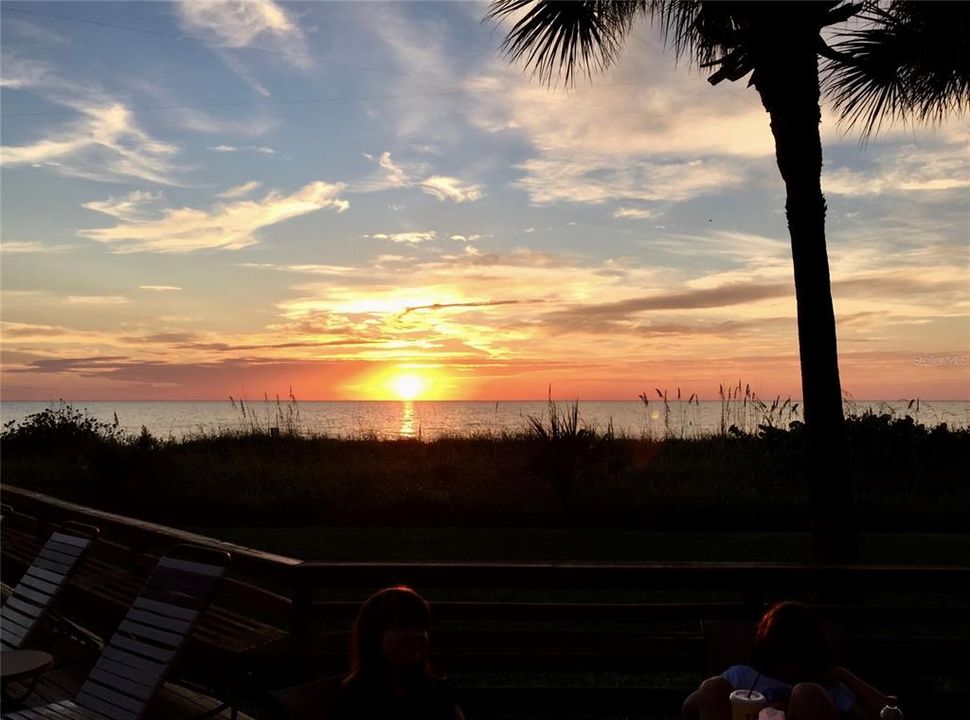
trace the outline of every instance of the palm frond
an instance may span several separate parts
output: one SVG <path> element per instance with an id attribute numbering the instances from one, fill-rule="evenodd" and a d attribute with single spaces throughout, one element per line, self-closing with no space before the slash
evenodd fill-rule
<path id="1" fill-rule="evenodd" d="M 699 2 L 695 0 L 669 0 L 665 2 L 654 3 L 651 9 L 662 36 L 665 46 L 672 48 L 678 58 L 686 56 L 700 67 L 708 66 L 717 62 L 739 44 L 746 29 L 746 20 L 743 13 L 746 3 L 730 2 Z"/>
<path id="2" fill-rule="evenodd" d="M 824 88 L 834 107 L 850 129 L 861 123 L 863 138 L 876 134 L 885 120 L 912 119 L 922 123 L 939 122 L 950 113 L 960 113 L 970 108 L 970 5 L 963 3 L 916 2 L 897 0 L 885 8 L 870 6 L 863 17 L 868 23 L 865 27 L 840 34 L 832 46 L 840 58 L 827 61 L 823 71 Z"/>
<path id="3" fill-rule="evenodd" d="M 521 14 L 505 38 L 502 45 L 503 52 L 513 61 L 522 61 L 542 80 L 550 84 L 561 79 L 567 86 L 574 81 L 576 71 L 581 69 L 588 75 L 607 68 L 615 61 L 634 19 L 652 4 L 649 0 L 636 0 L 632 2 L 613 2 L 609 0 L 580 0 L 576 1 L 546 0 L 493 0 L 485 17 L 486 21 L 497 21 Z"/>

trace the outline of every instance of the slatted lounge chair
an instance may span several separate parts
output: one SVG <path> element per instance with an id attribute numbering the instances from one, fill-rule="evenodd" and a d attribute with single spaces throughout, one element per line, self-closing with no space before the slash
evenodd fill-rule
<path id="1" fill-rule="evenodd" d="M 23 576 L 0 611 L 0 646 L 4 650 L 22 649 L 42 623 L 54 601 L 67 585 L 71 576 L 97 538 L 99 531 L 93 526 L 75 522 L 68 522 L 52 534 Z"/>
<path id="2" fill-rule="evenodd" d="M 230 557 L 228 553 L 191 545 L 178 545 L 160 560 L 153 574 L 112 637 L 73 701 L 63 701 L 4 715 L 4 720 L 141 720 L 163 681 L 165 676 L 225 574 Z"/>

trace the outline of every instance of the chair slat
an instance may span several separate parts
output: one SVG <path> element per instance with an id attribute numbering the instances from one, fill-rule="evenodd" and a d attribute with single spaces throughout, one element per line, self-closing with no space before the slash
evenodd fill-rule
<path id="1" fill-rule="evenodd" d="M 108 672 L 103 669 L 95 668 L 89 676 L 89 679 L 97 682 L 109 688 L 114 689 L 131 697 L 143 702 L 147 701 L 155 691 L 154 685 L 144 685 Z"/>
<path id="2" fill-rule="evenodd" d="M 5 623 L 0 631 L 4 641 L 18 649 L 23 645 L 27 633 L 24 629 L 8 623 Z"/>
<path id="3" fill-rule="evenodd" d="M 145 610 L 191 622 L 195 621 L 199 615 L 198 611 L 150 599 L 145 597 L 140 597 L 134 602 L 133 607 Z"/>
<path id="4" fill-rule="evenodd" d="M 18 585 L 13 592 L 13 597 L 19 597 L 26 598 L 33 601 L 38 604 L 46 606 L 49 602 L 51 597 L 49 594 L 40 593 L 29 588 Z"/>
<path id="5" fill-rule="evenodd" d="M 4 632 L 8 631 L 22 635 L 34 624 L 29 620 L 20 620 L 12 610 L 4 608 L 2 612 Z"/>
<path id="6" fill-rule="evenodd" d="M 167 645 L 172 648 L 177 648 L 183 640 L 184 636 L 176 633 L 167 632 L 159 629 L 133 622 L 127 619 L 119 625 L 119 632 L 129 633 L 137 638 L 147 638 L 160 643 Z"/>
<path id="7" fill-rule="evenodd" d="M 143 700 L 131 697 L 125 693 L 110 686 L 103 685 L 89 677 L 80 690 L 75 700 L 83 705 L 84 697 L 93 696 L 132 713 L 138 714 L 145 704 Z"/>
<path id="8" fill-rule="evenodd" d="M 5 606 L 15 609 L 19 613 L 28 617 L 38 617 L 44 612 L 44 608 L 23 600 L 12 595 L 8 600 Z"/>
<path id="9" fill-rule="evenodd" d="M 91 544 L 94 538 L 87 537 L 83 537 L 60 531 L 56 531 L 52 534 L 51 539 L 59 543 L 69 545 L 85 548 Z"/>
<path id="10" fill-rule="evenodd" d="M 52 550 L 67 557 L 76 558 L 83 554 L 86 549 L 86 544 L 69 544 L 58 541 L 55 535 L 44 545 L 44 550 Z"/>
<path id="11" fill-rule="evenodd" d="M 55 573 L 33 566 L 28 568 L 25 574 L 31 576 L 36 577 L 49 583 L 58 584 L 62 583 L 67 577 L 62 573 Z"/>
<path id="12" fill-rule="evenodd" d="M 144 657 L 122 650 L 117 647 L 108 646 L 103 652 L 99 661 L 106 658 L 111 661 L 123 664 L 136 669 L 140 672 L 162 675 L 165 669 L 165 665 Z"/>
<path id="13" fill-rule="evenodd" d="M 47 707 L 42 707 L 40 708 L 27 708 L 17 713 L 13 716 L 9 715 L 3 715 L 4 718 L 18 717 L 24 720 L 43 720 L 46 718 L 50 717 L 51 713 L 45 711 Z"/>
<path id="14" fill-rule="evenodd" d="M 55 593 L 59 590 L 59 585 L 42 580 L 30 575 L 24 575 L 21 579 L 20 583 L 37 591 L 51 595 Z"/>
<path id="15" fill-rule="evenodd" d="M 52 560 L 39 556 L 34 559 L 32 565 L 53 572 L 61 574 L 66 574 L 70 572 L 71 564 Z"/>
<path id="16" fill-rule="evenodd" d="M 63 715 L 74 720 L 103 720 L 104 717 L 98 713 L 81 707 L 72 701 L 63 701 L 58 703 L 54 703 L 51 707 L 55 707 L 59 709 Z"/>
<path id="17" fill-rule="evenodd" d="M 155 613 L 133 608 L 126 617 L 127 619 L 162 630 L 182 634 L 188 633 L 191 629 L 192 623 L 160 615 Z"/>
<path id="18" fill-rule="evenodd" d="M 0 614 L 5 622 L 9 622 L 20 627 L 28 629 L 36 622 L 36 618 L 32 618 L 21 614 L 12 608 L 5 606 L 0 610 Z"/>
<path id="19" fill-rule="evenodd" d="M 86 693 L 83 697 L 80 694 L 74 702 L 85 710 L 90 709 L 112 720 L 135 720 L 137 714 L 127 710 L 118 707 L 99 698 Z"/>
<path id="20" fill-rule="evenodd" d="M 26 716 L 32 720 L 50 720 L 54 719 L 59 720 L 74 720 L 64 712 L 59 705 L 53 704 L 36 708 L 28 709 Z"/>
<path id="21" fill-rule="evenodd" d="M 196 592 L 189 594 L 176 592 L 170 589 L 165 589 L 158 587 L 151 586 L 145 588 L 139 597 L 175 607 L 179 607 L 185 609 L 195 612 L 202 610 L 206 604 L 203 594 Z"/>
<path id="22" fill-rule="evenodd" d="M 153 687 L 157 685 L 163 674 L 164 666 L 160 665 L 156 665 L 153 671 L 147 672 L 135 667 L 134 665 L 122 663 L 103 656 L 98 662 L 95 670 L 100 668 L 112 674 L 144 685 Z"/>
<path id="23" fill-rule="evenodd" d="M 45 545 L 38 555 L 39 558 L 54 562 L 58 562 L 68 566 L 73 565 L 77 558 L 77 554 L 73 553 L 69 554 L 62 553 Z"/>
<path id="24" fill-rule="evenodd" d="M 201 563 L 170 557 L 163 557 L 158 564 L 159 568 L 170 568 L 189 573 L 204 575 L 216 578 L 222 577 L 225 572 L 225 566 L 206 563 Z"/>
<path id="25" fill-rule="evenodd" d="M 127 638 L 116 633 L 109 642 L 109 646 L 114 646 L 130 652 L 150 658 L 163 663 L 169 662 L 174 656 L 174 651 L 161 648 L 133 639 Z"/>
<path id="26" fill-rule="evenodd" d="M 160 568 L 155 571 L 150 579 L 147 588 L 172 593 L 172 602 L 177 602 L 178 595 L 185 594 L 192 596 L 203 595 L 213 582 L 210 577 L 199 575 L 191 575 L 168 569 Z"/>
<path id="27" fill-rule="evenodd" d="M 57 720 L 78 720 L 78 718 L 87 718 L 90 716 L 77 714 L 77 715 L 71 713 L 65 708 L 59 704 L 55 703 L 44 707 L 45 714 L 46 712 L 49 718 L 53 718 Z"/>

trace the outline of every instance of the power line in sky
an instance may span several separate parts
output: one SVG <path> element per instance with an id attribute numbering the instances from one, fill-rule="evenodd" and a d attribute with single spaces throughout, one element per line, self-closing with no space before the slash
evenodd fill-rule
<path id="1" fill-rule="evenodd" d="M 245 46 L 237 46 L 215 42 L 196 36 L 137 27 L 108 22 L 22 9 L 3 5 L 3 11 L 95 26 L 110 29 L 127 31 L 173 39 L 190 41 L 216 48 L 244 51 L 260 52 L 280 56 L 311 60 L 325 64 L 371 72 L 415 77 L 434 84 L 446 84 L 452 81 L 432 78 L 405 71 L 386 68 L 379 68 L 328 59 L 315 55 L 278 50 L 249 45 Z"/>
<path id="2" fill-rule="evenodd" d="M 13 7 L 4 4 L 3 11 L 76 23 L 111 29 L 151 35 L 173 39 L 190 41 L 217 48 L 236 50 L 245 50 L 312 60 L 320 63 L 372 72 L 417 78 L 431 84 L 454 88 L 434 92 L 317 98 L 301 98 L 151 105 L 137 105 L 129 108 L 138 111 L 155 111 L 242 107 L 250 107 L 373 101 L 458 96 L 468 96 L 510 93 L 518 88 L 506 87 L 484 90 L 472 90 L 462 89 L 453 82 L 432 78 L 405 71 L 386 68 L 378 68 L 323 58 L 315 55 L 277 50 L 255 46 L 240 47 L 217 43 L 195 36 L 50 13 Z M 9 120 L 20 118 L 75 115 L 77 110 L 44 110 L 7 113 L 0 114 L 0 119 Z M 598 84 L 597 88 L 693 82 L 693 78 Z M 621 113 L 633 112 L 647 116 L 664 117 L 666 114 L 623 108 L 616 108 Z M 574 98 L 569 95 L 541 97 L 550 101 L 570 100 L 575 104 Z M 655 47 L 653 43 L 634 35 L 641 43 Z M 600 104 L 601 109 L 609 107 Z"/>
<path id="3" fill-rule="evenodd" d="M 453 90 L 449 91 L 361 96 L 350 96 L 315 98 L 283 98 L 267 100 L 252 100 L 179 104 L 149 105 L 134 105 L 127 108 L 136 111 L 158 111 L 188 109 L 197 109 L 311 104 L 337 102 L 356 102 L 401 99 L 412 99 L 457 96 L 468 96 L 511 93 L 519 88 L 504 87 L 484 90 Z M 26 111 L 0 114 L 0 118 L 9 119 L 50 116 L 75 115 L 78 110 L 61 110 Z M 658 81 L 640 81 L 636 82 L 600 84 L 596 88 L 603 88 L 633 86 L 650 86 Z M 533 98 L 538 100 L 557 101 L 567 100 L 575 102 L 574 95 L 549 95 Z M 635 110 L 647 115 L 662 115 L 664 114 Z M 597 107 L 608 107 L 603 104 Z M 685 82 L 679 80 L 670 82 Z"/>

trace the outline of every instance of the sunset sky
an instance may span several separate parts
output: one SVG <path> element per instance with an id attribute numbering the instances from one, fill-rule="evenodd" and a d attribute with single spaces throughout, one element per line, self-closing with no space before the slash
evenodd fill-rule
<path id="1" fill-rule="evenodd" d="M 754 91 L 739 83 L 710 87 L 704 76 L 663 50 L 649 22 L 636 27 L 617 68 L 569 91 L 545 88 L 499 54 L 503 30 L 481 22 L 485 5 L 470 2 L 282 3 L 2 2 L 2 391 L 4 400 L 214 399 L 293 392 L 299 399 L 528 399 L 554 397 L 634 400 L 645 388 L 677 388 L 715 398 L 718 384 L 743 380 L 763 394 L 800 396 L 792 272 L 781 184 L 767 118 Z M 965 116 L 934 128 L 889 127 L 865 146 L 823 111 L 828 232 L 844 389 L 858 399 L 970 399 L 970 126 Z"/>

